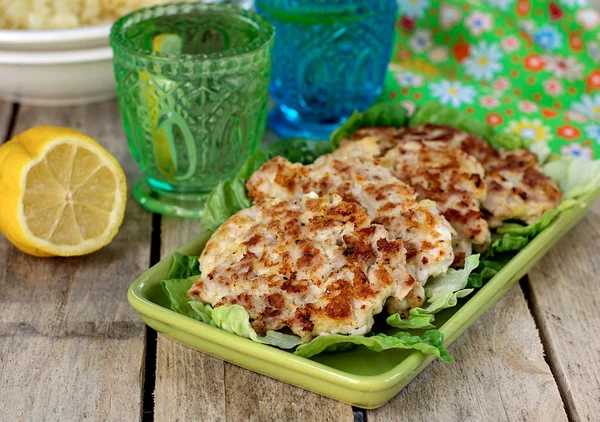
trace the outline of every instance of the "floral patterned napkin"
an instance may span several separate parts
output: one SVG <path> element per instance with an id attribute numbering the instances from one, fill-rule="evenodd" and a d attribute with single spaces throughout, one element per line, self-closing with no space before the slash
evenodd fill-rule
<path id="1" fill-rule="evenodd" d="M 536 142 L 547 142 L 552 151 L 566 155 L 600 158 L 600 15 L 584 0 L 455 0 L 451 1 L 421 0 L 399 0 L 400 15 L 397 25 L 395 48 L 382 101 L 401 101 L 409 110 L 424 102 L 433 100 L 457 108 L 502 130 L 515 132 Z"/>

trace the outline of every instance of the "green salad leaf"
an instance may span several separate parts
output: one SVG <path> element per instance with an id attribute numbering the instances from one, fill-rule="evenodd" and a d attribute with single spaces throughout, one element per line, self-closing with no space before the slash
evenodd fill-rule
<path id="1" fill-rule="evenodd" d="M 178 252 L 174 252 L 173 257 L 174 261 L 168 274 L 168 279 L 186 279 L 193 276 L 200 276 L 199 261 L 199 256 L 187 256 L 182 254 Z"/>
<path id="2" fill-rule="evenodd" d="M 482 259 L 481 258 L 478 268 L 471 273 L 468 278 L 467 288 L 478 288 L 482 287 L 485 283 L 491 279 L 504 267 L 504 263 L 492 260 Z"/>
<path id="3" fill-rule="evenodd" d="M 540 165 L 542 165 L 548 161 L 552 155 L 551 149 L 549 147 L 546 142 L 535 142 L 530 145 L 529 150 L 535 154 Z"/>
<path id="4" fill-rule="evenodd" d="M 455 269 L 448 269 L 447 273 L 441 276 L 431 278 L 427 283 L 425 287 L 426 307 L 415 308 L 409 311 L 409 317 L 403 320 L 399 314 L 393 314 L 385 320 L 390 325 L 399 328 L 407 329 L 426 328 L 417 326 L 422 325 L 431 324 L 434 320 L 434 315 L 445 309 L 456 306 L 459 299 L 468 296 L 473 290 L 473 288 L 468 288 L 470 274 L 478 268 L 480 255 L 476 254 L 466 258 L 464 268 L 459 270 Z"/>
<path id="5" fill-rule="evenodd" d="M 186 294 L 197 278 L 197 276 L 186 279 L 171 279 L 162 281 L 161 285 L 169 300 L 171 309 L 176 312 L 213 326 L 260 343 L 267 344 L 286 349 L 291 349 L 302 343 L 302 339 L 295 335 L 272 331 L 268 331 L 265 336 L 259 336 L 250 325 L 250 317 L 246 310 L 239 305 L 224 306 L 213 308 L 198 301 L 193 300 Z"/>
<path id="6" fill-rule="evenodd" d="M 317 141 L 295 138 L 274 143 L 268 146 L 263 150 L 259 149 L 247 159 L 238 172 L 235 178 L 221 182 L 210 193 L 206 201 L 201 219 L 201 224 L 205 229 L 214 231 L 225 221 L 230 217 L 241 210 L 252 206 L 252 200 L 248 197 L 246 188 L 245 181 L 268 160 L 278 155 L 283 157 L 292 162 L 300 162 L 308 165 L 321 155 L 331 151 L 331 144 L 326 141 Z"/>
<path id="7" fill-rule="evenodd" d="M 528 139 L 517 134 L 513 132 L 497 132 L 490 137 L 487 141 L 493 148 L 498 149 L 510 150 L 519 149 L 530 149 L 532 142 Z"/>
<path id="8" fill-rule="evenodd" d="M 246 180 L 266 162 L 271 158 L 266 152 L 258 148 L 250 157 L 248 157 L 238 172 L 235 178 L 239 179 Z"/>
<path id="9" fill-rule="evenodd" d="M 463 269 L 448 269 L 447 273 L 441 276 L 431 278 L 425 286 L 425 292 L 428 303 L 432 303 L 438 300 L 438 298 L 443 297 L 449 294 L 453 294 L 461 290 L 465 289 L 468 283 L 468 278 L 472 271 L 478 267 L 480 255 L 477 253 L 466 258 Z"/>
<path id="10" fill-rule="evenodd" d="M 194 281 L 199 277 L 195 276 L 194 277 L 179 279 L 170 279 L 161 281 L 161 286 L 169 301 L 171 310 L 197 320 L 200 320 L 197 313 L 190 305 L 190 298 L 187 294 L 188 290 L 192 287 Z"/>
<path id="11" fill-rule="evenodd" d="M 318 354 L 335 345 L 344 344 L 351 344 L 363 346 L 372 351 L 379 352 L 391 349 L 413 349 L 418 350 L 425 354 L 433 355 L 445 362 L 453 362 L 453 360 L 443 345 L 443 334 L 436 330 L 428 330 L 421 336 L 412 335 L 406 332 L 400 332 L 393 335 L 379 334 L 372 336 L 351 336 L 335 334 L 319 336 L 308 343 L 303 344 L 298 347 L 294 353 L 296 355 L 308 358 Z"/>
<path id="12" fill-rule="evenodd" d="M 211 191 L 206 201 L 201 219 L 201 224 L 205 229 L 213 231 L 217 229 L 227 219 L 241 210 L 250 207 L 252 203 L 251 199 L 248 197 L 244 180 L 239 178 L 233 178 L 235 179 L 223 181 Z"/>
<path id="13" fill-rule="evenodd" d="M 340 146 L 341 141 L 361 128 L 369 126 L 391 126 L 398 127 L 405 126 L 408 118 L 408 111 L 399 103 L 390 102 L 377 104 L 362 113 L 355 111 L 351 117 L 332 134 L 330 138 L 331 144 L 334 149 Z"/>
<path id="14" fill-rule="evenodd" d="M 327 141 L 317 141 L 298 138 L 293 138 L 272 143 L 265 147 L 264 151 L 269 160 L 277 155 L 285 158 L 289 161 L 295 163 L 300 163 L 305 165 L 313 163 L 316 159 L 322 155 L 327 154 L 332 152 L 331 142 Z"/>
<path id="15" fill-rule="evenodd" d="M 495 135 L 495 130 L 488 124 L 470 117 L 466 114 L 458 110 L 448 107 L 436 102 L 427 102 L 417 108 L 408 122 L 409 127 L 427 123 L 431 123 L 451 126 L 477 135 L 489 141 Z"/>
<path id="16" fill-rule="evenodd" d="M 563 157 L 549 162 L 542 166 L 543 171 L 553 180 L 558 184 L 565 198 L 578 198 L 596 189 L 600 186 L 600 160 L 591 161 L 583 158 L 567 157 Z"/>
<path id="17" fill-rule="evenodd" d="M 534 237 L 545 229 L 563 212 L 579 204 L 577 200 L 566 199 L 556 208 L 545 212 L 540 219 L 529 225 L 524 225 L 516 223 L 506 223 L 496 229 L 497 237 L 492 243 L 490 253 L 490 257 L 500 253 L 518 251 L 524 248 Z"/>
<path id="18" fill-rule="evenodd" d="M 409 318 L 404 319 L 397 313 L 390 315 L 386 320 L 387 324 L 393 327 L 401 329 L 427 329 L 434 328 L 432 322 L 434 321 L 435 315 L 424 312 L 423 308 L 414 308 L 409 311 Z"/>

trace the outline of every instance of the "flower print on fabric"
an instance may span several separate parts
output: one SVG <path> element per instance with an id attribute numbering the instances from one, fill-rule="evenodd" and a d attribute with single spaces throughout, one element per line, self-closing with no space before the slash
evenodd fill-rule
<path id="1" fill-rule="evenodd" d="M 595 9 L 589 8 L 581 8 L 576 11 L 575 16 L 575 20 L 586 29 L 590 31 L 595 29 L 600 23 L 600 14 Z"/>
<path id="2" fill-rule="evenodd" d="M 499 77 L 493 82 L 492 86 L 494 90 L 501 93 L 509 89 L 510 87 L 510 81 L 505 77 Z"/>
<path id="3" fill-rule="evenodd" d="M 599 43 L 595 41 L 589 41 L 587 45 L 587 49 L 589 56 L 593 60 L 598 63 L 600 62 L 600 43 Z"/>
<path id="4" fill-rule="evenodd" d="M 546 55 L 543 59 L 545 63 L 545 69 L 553 73 L 556 78 L 563 78 L 569 81 L 573 81 L 582 77 L 583 65 L 576 60 L 574 56 L 565 57 Z"/>
<path id="5" fill-rule="evenodd" d="M 485 1 L 492 6 L 497 8 L 503 11 L 508 11 L 511 6 L 513 5 L 515 0 L 483 0 Z"/>
<path id="6" fill-rule="evenodd" d="M 477 45 L 471 48 L 468 58 L 464 61 L 463 65 L 467 74 L 471 76 L 476 80 L 492 80 L 497 73 L 501 71 L 503 67 L 501 61 L 503 55 L 497 43 L 489 43 L 483 40 L 481 40 Z"/>
<path id="7" fill-rule="evenodd" d="M 551 96 L 556 96 L 561 95 L 564 91 L 563 85 L 559 80 L 555 79 L 548 79 L 543 82 L 544 92 Z"/>
<path id="8" fill-rule="evenodd" d="M 565 6 L 572 8 L 579 7 L 583 7 L 588 6 L 588 0 L 559 0 L 559 4 L 560 3 Z"/>
<path id="9" fill-rule="evenodd" d="M 595 70 L 589 75 L 586 81 L 589 86 L 596 89 L 600 88 L 600 70 Z"/>
<path id="10" fill-rule="evenodd" d="M 531 20 L 521 20 L 517 22 L 520 29 L 530 34 L 533 34 L 535 30 L 535 22 Z"/>
<path id="11" fill-rule="evenodd" d="M 525 138 L 532 140 L 533 142 L 546 141 L 550 140 L 550 129 L 542 123 L 541 119 L 534 119 L 522 118 L 519 120 L 514 120 L 509 123 L 508 130 L 513 132 Z"/>
<path id="12" fill-rule="evenodd" d="M 522 100 L 524 101 L 519 101 L 517 105 L 519 110 L 527 114 L 536 112 L 539 110 L 539 106 L 533 102 L 526 100 Z"/>
<path id="13" fill-rule="evenodd" d="M 432 37 L 430 31 L 421 29 L 416 31 L 410 39 L 409 43 L 413 50 L 418 53 L 422 52 L 431 48 L 432 44 Z"/>
<path id="14" fill-rule="evenodd" d="M 466 25 L 470 33 L 474 36 L 479 36 L 485 32 L 487 32 L 491 30 L 493 26 L 493 18 L 491 14 L 486 13 L 478 11 L 474 11 L 476 12 L 471 13 L 465 21 L 465 25 Z"/>
<path id="15" fill-rule="evenodd" d="M 572 104 L 571 110 L 584 116 L 592 120 L 596 121 L 600 121 L 600 94 L 593 95 L 582 95 L 580 101 Z"/>
<path id="16" fill-rule="evenodd" d="M 558 126 L 557 133 L 558 135 L 566 139 L 571 140 L 575 139 L 581 136 L 581 131 L 576 127 L 569 125 L 564 125 L 559 127 Z"/>
<path id="17" fill-rule="evenodd" d="M 420 18 L 424 16 L 426 11 L 430 5 L 430 0 L 397 0 L 399 10 L 399 14 L 406 16 L 410 18 Z"/>
<path id="18" fill-rule="evenodd" d="M 448 56 L 448 48 L 443 46 L 437 46 L 432 48 L 429 52 L 429 58 L 432 62 L 437 63 L 442 62 L 447 60 Z"/>
<path id="19" fill-rule="evenodd" d="M 480 97 L 480 105 L 486 108 L 487 108 L 491 109 L 499 106 L 500 104 L 500 100 L 496 97 L 489 95 L 485 95 Z"/>
<path id="20" fill-rule="evenodd" d="M 395 72 L 394 76 L 397 82 L 400 87 L 419 87 L 423 85 L 424 80 L 422 76 L 418 74 L 408 71 Z"/>
<path id="21" fill-rule="evenodd" d="M 578 113 L 570 110 L 565 113 L 566 120 L 581 123 L 585 123 L 589 121 L 589 119 L 581 114 Z"/>
<path id="22" fill-rule="evenodd" d="M 563 42 L 563 36 L 556 27 L 548 24 L 545 24 L 535 31 L 533 35 L 534 39 L 539 46 L 546 50 L 551 51 L 555 50 L 561 47 Z"/>
<path id="23" fill-rule="evenodd" d="M 494 127 L 503 123 L 503 119 L 501 115 L 497 113 L 491 113 L 486 116 L 486 122 Z"/>
<path id="24" fill-rule="evenodd" d="M 476 90 L 471 86 L 462 84 L 456 81 L 451 81 L 443 80 L 436 83 L 431 83 L 429 86 L 431 95 L 437 99 L 442 104 L 447 105 L 451 105 L 456 108 L 457 108 L 464 104 L 472 104 L 476 95 Z"/>
<path id="25" fill-rule="evenodd" d="M 590 138 L 596 142 L 596 143 L 600 144 L 600 124 L 589 124 L 584 127 L 584 128 L 586 136 Z"/>
<path id="26" fill-rule="evenodd" d="M 502 39 L 501 44 L 502 47 L 505 52 L 509 53 L 518 50 L 521 44 L 519 39 L 515 36 L 513 34 Z"/>
<path id="27" fill-rule="evenodd" d="M 593 153 L 591 149 L 583 146 L 577 143 L 572 143 L 568 145 L 561 148 L 560 150 L 563 155 L 575 157 L 581 157 L 589 159 L 593 159 Z"/>
<path id="28" fill-rule="evenodd" d="M 526 69 L 534 71 L 539 71 L 545 68 L 546 63 L 545 62 L 542 57 L 541 57 L 537 54 L 529 54 L 525 59 L 524 64 Z"/>

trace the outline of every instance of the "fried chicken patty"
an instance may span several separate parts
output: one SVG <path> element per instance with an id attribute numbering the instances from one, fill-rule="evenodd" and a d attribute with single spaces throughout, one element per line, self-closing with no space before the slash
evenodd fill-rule
<path id="1" fill-rule="evenodd" d="M 279 198 L 298 197 L 304 193 L 315 192 L 320 195 L 331 193 L 339 194 L 346 201 L 358 203 L 365 208 L 375 223 L 382 224 L 389 232 L 392 238 L 402 238 L 407 251 L 407 270 L 416 282 L 413 289 L 404 296 L 395 296 L 388 301 L 388 310 L 392 313 L 396 312 L 403 313 L 411 308 L 420 306 L 424 298 L 423 285 L 430 276 L 444 274 L 453 261 L 452 238 L 454 232 L 449 224 L 441 215 L 432 201 L 415 201 L 416 194 L 412 188 L 393 177 L 388 169 L 377 165 L 371 161 L 345 155 L 341 160 L 334 154 L 327 154 L 316 160 L 314 164 L 307 166 L 291 163 L 280 157 L 276 157 L 265 164 L 251 176 L 247 183 L 248 193 L 253 200 L 259 201 L 274 197 Z"/>
<path id="2" fill-rule="evenodd" d="M 466 257 L 472 254 L 473 244 L 481 252 L 488 247 L 491 237 L 488 225 L 480 208 L 481 202 L 486 197 L 486 186 L 484 182 L 484 171 L 481 165 L 471 156 L 456 148 L 450 148 L 445 143 L 414 140 L 399 142 L 391 138 L 390 133 L 394 128 L 368 128 L 358 132 L 367 136 L 363 139 L 357 140 L 360 135 L 354 134 L 351 142 L 344 142 L 337 153 L 343 156 L 362 155 L 350 151 L 363 151 L 363 155 L 373 157 L 377 163 L 390 169 L 392 174 L 415 189 L 419 199 L 427 199 L 435 201 L 439 209 L 456 231 L 453 241 L 454 257 L 453 267 L 462 267 Z"/>
<path id="3" fill-rule="evenodd" d="M 360 128 L 350 139 L 360 139 L 367 136 L 379 136 L 386 139 L 385 148 L 392 148 L 396 143 L 417 140 L 435 141 L 447 143 L 449 147 L 460 149 L 476 158 L 483 166 L 486 174 L 485 179 L 488 188 L 488 192 L 481 206 L 489 214 L 487 218 L 491 227 L 497 227 L 507 220 L 519 220 L 529 224 L 540 218 L 544 212 L 557 207 L 563 198 L 558 186 L 539 168 L 535 155 L 526 150 L 498 151 L 478 136 L 449 126 L 433 124 L 425 124 L 406 128 L 380 127 Z"/>
<path id="4" fill-rule="evenodd" d="M 248 310 L 253 328 L 259 333 L 286 327 L 306 341 L 322 334 L 339 334 L 361 335 L 369 332 L 373 323 L 373 315 L 380 313 L 387 298 L 393 295 L 402 296 L 412 289 L 414 281 L 405 268 L 405 249 L 401 239 L 391 239 L 386 229 L 381 225 L 373 224 L 367 212 L 359 204 L 343 201 L 339 195 L 318 196 L 313 193 L 289 200 L 266 200 L 237 213 L 220 226 L 208 242 L 200 258 L 201 276 L 187 293 L 194 298 L 215 307 L 237 304 Z"/>

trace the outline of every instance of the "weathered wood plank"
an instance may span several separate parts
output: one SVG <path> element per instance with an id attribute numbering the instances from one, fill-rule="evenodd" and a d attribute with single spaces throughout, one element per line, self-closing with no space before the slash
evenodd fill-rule
<path id="1" fill-rule="evenodd" d="M 368 422 L 389 421 L 430 421 L 434 420 L 463 421 L 511 421 L 515 420 L 532 421 L 563 421 L 567 420 L 555 381 L 550 370 L 543 357 L 543 351 L 539 336 L 520 287 L 516 286 L 451 346 L 450 352 L 457 362 L 450 364 L 445 364 L 439 361 L 434 362 L 418 376 L 399 394 L 387 404 L 379 409 L 368 411 Z"/>
<path id="2" fill-rule="evenodd" d="M 205 421 L 225 421 L 225 396 L 224 365 L 223 361 L 209 356 L 170 340 L 159 333 L 158 338 L 155 395 L 155 421 L 185 421 L 194 420 L 200 414 Z M 166 256 L 201 233 L 200 221 L 194 220 L 163 217 L 161 229 L 161 257 Z"/>
<path id="3" fill-rule="evenodd" d="M 173 342 L 163 336 L 158 335 L 157 370 L 155 397 L 155 417 L 156 421 L 171 420 L 189 420 L 198 415 L 207 415 L 204 420 L 285 421 L 351 421 L 353 418 L 351 406 L 335 401 L 221 361 Z M 200 234 L 201 230 L 198 221 L 168 218 L 163 218 L 161 236 L 161 255 L 166 255 Z"/>
<path id="4" fill-rule="evenodd" d="M 0 100 L 0 145 L 4 141 L 7 135 L 7 131 L 9 130 L 11 118 L 12 118 L 13 106 L 11 103 L 7 103 Z"/>
<path id="5" fill-rule="evenodd" d="M 569 414 L 574 421 L 586 421 L 598 420 L 600 413 L 600 279 L 600 201 L 596 201 L 591 212 L 555 247 L 548 254 L 529 274 L 529 283 L 534 313 L 543 339 L 550 364 L 556 377 L 566 403 Z"/>
<path id="6" fill-rule="evenodd" d="M 74 420 L 139 420 L 141 411 L 143 356 L 145 326 L 127 302 L 126 293 L 129 284 L 149 266 L 151 231 L 151 215 L 140 208 L 130 196 L 123 226 L 114 241 L 101 251 L 84 257 L 43 259 L 27 256 L 10 245 L 4 238 L 0 238 L 0 346 L 0 421 L 32 420 L 39 421 Z M 70 127 L 83 131 L 100 142 L 119 160 L 131 183 L 137 168 L 130 156 L 115 102 L 109 102 L 91 106 L 71 108 L 20 108 L 16 123 L 15 134 L 36 125 L 57 125 Z"/>

